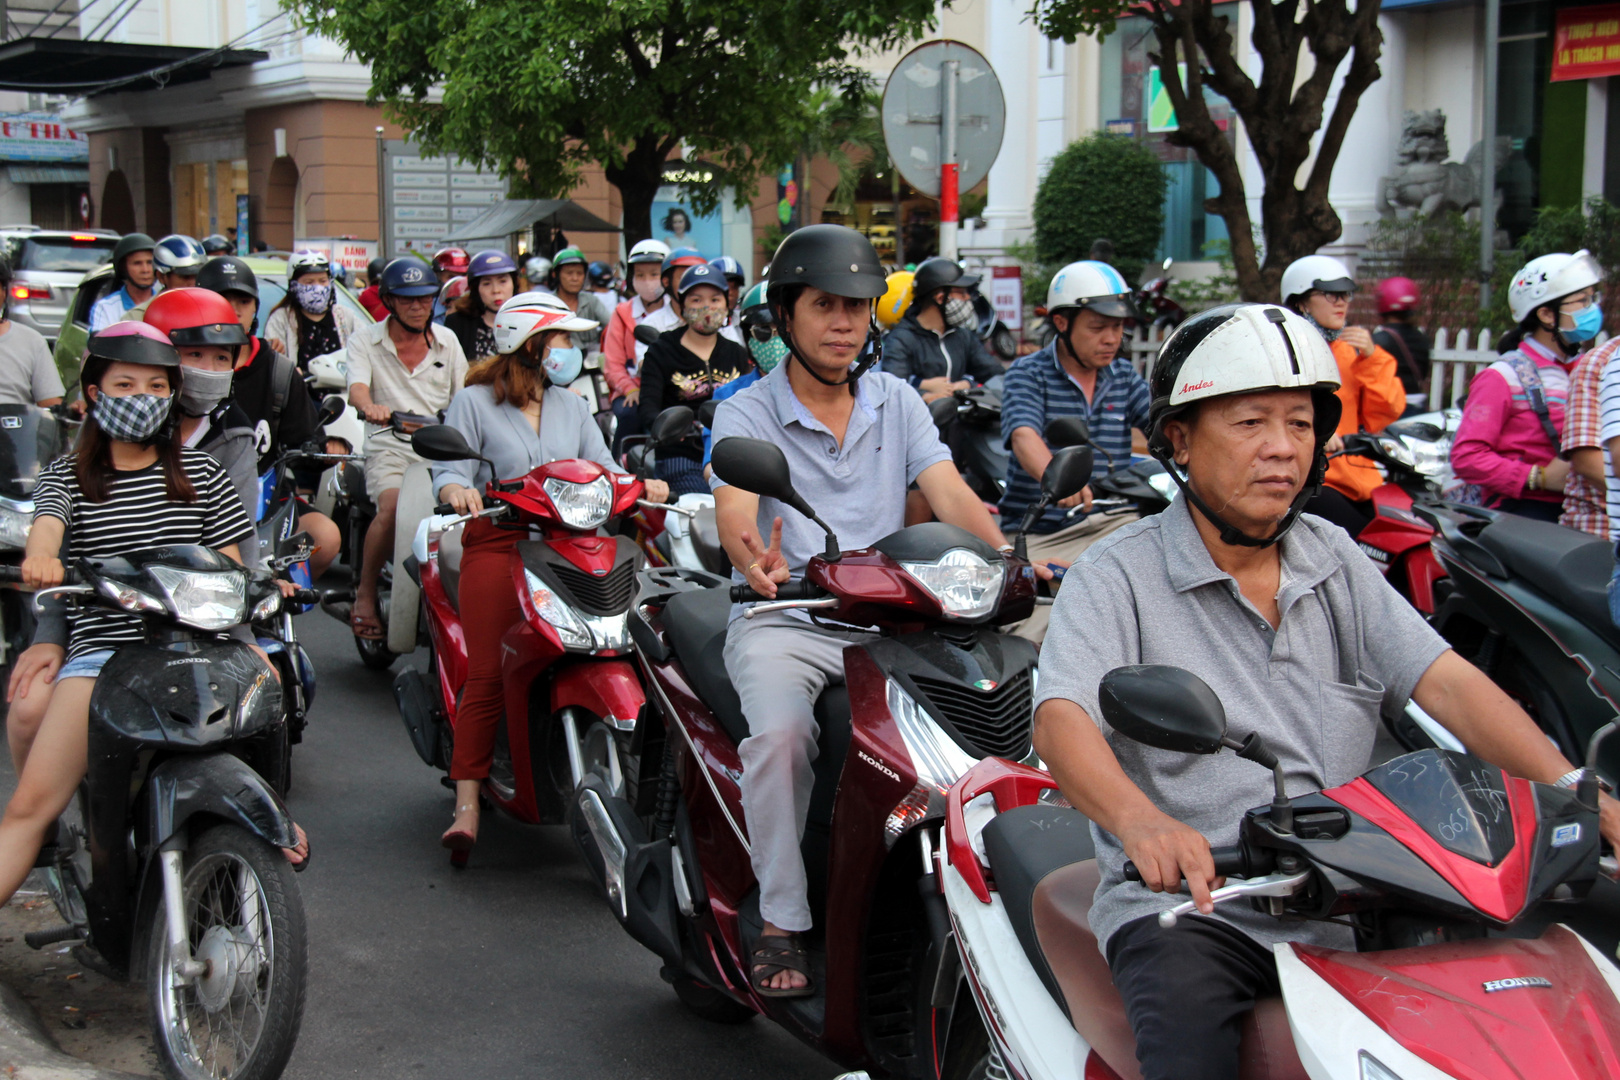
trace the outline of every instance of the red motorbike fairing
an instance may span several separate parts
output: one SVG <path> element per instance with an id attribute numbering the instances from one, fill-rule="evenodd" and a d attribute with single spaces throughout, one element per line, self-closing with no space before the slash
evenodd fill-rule
<path id="1" fill-rule="evenodd" d="M 1537 940 L 1486 939 L 1360 954 L 1296 944 L 1291 946 L 1300 959 L 1353 1005 L 1409 1051 L 1451 1076 L 1473 1080 L 1591 1080 L 1620 1077 L 1620 1013 L 1614 994 L 1574 933 L 1556 926 Z"/>
<path id="2" fill-rule="evenodd" d="M 1375 490 L 1371 498 L 1375 515 L 1357 537 L 1357 544 L 1398 588 L 1404 588 L 1409 600 L 1421 613 L 1432 614 L 1435 610 L 1434 587 L 1437 581 L 1446 576 L 1432 552 L 1433 528 L 1412 512 L 1413 500 L 1408 492 L 1395 483 L 1385 483 Z"/>

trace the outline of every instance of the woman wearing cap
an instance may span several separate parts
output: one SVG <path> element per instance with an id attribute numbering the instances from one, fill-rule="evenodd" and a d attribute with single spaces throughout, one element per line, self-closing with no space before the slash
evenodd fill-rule
<path id="1" fill-rule="evenodd" d="M 597 296 L 586 289 L 588 261 L 579 247 L 567 247 L 557 252 L 552 261 L 551 281 L 556 294 L 573 313 L 593 323 L 593 327 L 605 326 L 612 314 Z M 575 346 L 586 351 L 598 351 L 601 338 L 601 330 L 594 328 L 588 331 L 574 333 L 572 339 Z"/>
<path id="2" fill-rule="evenodd" d="M 642 366 L 640 417 L 643 429 L 647 431 L 660 411 L 676 404 L 695 408 L 713 395 L 714 391 L 748 371 L 751 365 L 748 352 L 735 342 L 718 334 L 729 318 L 725 275 L 718 269 L 701 262 L 685 270 L 678 286 L 686 328 L 667 331 L 649 348 Z M 670 483 L 678 495 L 705 492 L 700 448 L 679 445 L 659 448 L 656 467 L 658 477 Z"/>
<path id="3" fill-rule="evenodd" d="M 1350 301 L 1356 285 L 1345 264 L 1329 256 L 1313 255 L 1295 261 L 1282 273 L 1281 290 L 1287 306 L 1303 316 L 1329 344 L 1340 373 L 1341 385 L 1337 393 L 1343 409 L 1335 435 L 1327 447 L 1330 456 L 1342 449 L 1342 436 L 1360 431 L 1376 433 L 1401 416 L 1405 406 L 1405 393 L 1394 356 L 1374 345 L 1371 334 L 1364 327 L 1346 327 Z M 1308 508 L 1310 512 L 1336 523 L 1353 537 L 1372 520 L 1371 495 L 1385 480 L 1375 464 L 1364 458 L 1332 456 L 1323 486 Z"/>
<path id="4" fill-rule="evenodd" d="M 1571 368 L 1602 326 L 1600 299 L 1601 269 L 1588 251 L 1553 253 L 1530 261 L 1515 275 L 1509 289 L 1509 306 L 1518 328 L 1503 337 L 1501 357 L 1473 379 L 1450 453 L 1454 474 L 1465 487 L 1456 494 L 1469 501 L 1548 521 L 1558 521 L 1571 463 L 1559 457 Z"/>
<path id="5" fill-rule="evenodd" d="M 337 303 L 331 263 L 324 252 L 308 250 L 293 253 L 288 263 L 288 289 L 282 300 L 272 309 L 265 322 L 264 335 L 274 350 L 291 357 L 301 370 L 307 370 L 310 359 L 346 348 L 349 338 L 361 327 L 358 317 L 350 310 Z"/>
<path id="6" fill-rule="evenodd" d="M 179 413 L 174 406 L 185 384 L 179 355 L 162 332 L 145 323 L 121 322 L 90 337 L 81 379 L 90 408 L 73 455 L 59 458 L 42 469 L 34 492 L 35 514 L 21 570 L 25 586 L 35 590 L 59 585 L 64 577 L 63 550 L 75 558 L 111 558 L 148 546 L 200 544 L 240 562 L 240 544 L 253 541 L 253 528 L 223 469 L 206 453 L 185 447 L 177 431 Z M 0 826 L 0 904 L 11 897 L 31 869 L 49 826 L 65 808 L 86 771 L 89 704 L 99 672 L 120 646 L 146 640 L 140 618 L 90 607 L 74 614 L 64 663 L 38 671 L 25 691 L 45 701 L 42 720 L 32 738 L 18 746 L 17 732 L 11 732 L 21 775 Z M 301 863 L 309 852 L 300 832 L 300 845 L 287 853 L 290 861 Z"/>
<path id="7" fill-rule="evenodd" d="M 452 304 L 443 325 L 456 335 L 470 363 L 496 355 L 494 328 L 496 313 L 515 293 L 517 269 L 516 262 L 502 251 L 488 250 L 477 253 L 469 263 L 466 293 Z"/>
<path id="8" fill-rule="evenodd" d="M 439 500 L 450 503 L 460 514 L 482 510 L 481 492 L 488 481 L 521 477 L 545 462 L 581 457 L 618 472 L 584 399 L 565 388 L 581 374 L 584 354 L 570 342 L 570 335 L 595 328 L 555 296 L 531 291 L 512 298 L 495 314 L 494 331 L 497 354 L 474 365 L 446 413 L 446 423 L 458 429 L 490 464 L 474 460 L 434 464 L 431 477 Z M 474 519 L 462 533 L 460 608 L 481 615 L 465 622 L 470 667 L 461 702 L 450 774 L 457 791 L 455 819 L 441 839 L 456 865 L 463 866 L 478 834 L 478 792 L 490 769 L 496 727 L 503 713 L 500 656 L 500 638 L 522 617 L 510 577 L 509 554 L 524 533 Z M 648 499 L 666 501 L 669 486 L 655 480 L 647 482 Z"/>

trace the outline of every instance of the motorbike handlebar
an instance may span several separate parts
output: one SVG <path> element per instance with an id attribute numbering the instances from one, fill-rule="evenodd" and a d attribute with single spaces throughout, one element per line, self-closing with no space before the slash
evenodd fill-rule
<path id="1" fill-rule="evenodd" d="M 1240 845 L 1211 847 L 1211 852 L 1217 877 L 1252 877 L 1271 872 L 1269 868 L 1265 868 L 1255 865 L 1260 859 L 1252 859 L 1244 853 Z M 1142 879 L 1139 870 L 1132 861 L 1126 860 L 1123 869 L 1125 880 L 1139 883 Z"/>
<path id="2" fill-rule="evenodd" d="M 805 580 L 786 582 L 779 584 L 775 598 L 760 594 L 747 585 L 735 585 L 730 588 L 730 599 L 735 603 L 750 603 L 754 602 L 816 599 L 826 595 L 820 588 Z"/>
<path id="3" fill-rule="evenodd" d="M 22 583 L 23 579 L 20 565 L 8 565 L 0 564 L 0 583 Z M 62 585 L 76 585 L 81 583 L 81 578 L 77 569 L 73 567 L 64 567 Z"/>

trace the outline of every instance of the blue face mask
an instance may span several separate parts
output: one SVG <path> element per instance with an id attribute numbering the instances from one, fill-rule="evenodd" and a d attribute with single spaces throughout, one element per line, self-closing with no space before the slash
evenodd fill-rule
<path id="1" fill-rule="evenodd" d="M 1595 302 L 1571 316 L 1574 324 L 1572 329 L 1560 329 L 1559 334 L 1565 344 L 1573 346 L 1583 344 L 1594 339 L 1602 327 L 1603 317 L 1600 305 Z"/>
<path id="2" fill-rule="evenodd" d="M 558 386 L 567 386 L 578 378 L 583 369 L 583 351 L 576 347 L 567 347 L 563 348 L 551 347 L 542 360 L 542 367 L 552 384 Z"/>

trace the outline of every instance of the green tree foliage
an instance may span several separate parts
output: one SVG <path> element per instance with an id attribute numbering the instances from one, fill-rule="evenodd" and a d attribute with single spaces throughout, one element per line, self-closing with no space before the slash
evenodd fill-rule
<path id="1" fill-rule="evenodd" d="M 1072 143 L 1056 156 L 1037 190 L 1033 209 L 1037 258 L 1043 264 L 1061 265 L 1088 257 L 1093 241 L 1104 237 L 1114 243 L 1118 267 L 1128 280 L 1134 280 L 1159 246 L 1163 224 L 1163 202 L 1169 180 L 1155 154 L 1130 137 L 1097 133 Z"/>
<path id="2" fill-rule="evenodd" d="M 453 155 L 500 171 L 517 195 L 554 196 L 572 189 L 585 163 L 599 162 L 623 198 L 625 238 L 630 244 L 651 235 L 650 208 L 666 158 L 680 145 L 719 168 L 713 186 L 692 193 L 699 207 L 714 205 L 720 187 L 733 184 L 744 195 L 755 180 L 799 156 L 816 123 L 812 99 L 816 86 L 864 89 L 864 75 L 849 62 L 856 47 L 888 48 L 932 28 L 935 6 L 928 0 L 786 0 L 768 10 L 717 0 L 616 0 L 603 4 L 550 0 L 284 0 L 307 26 L 337 41 L 371 68 L 370 101 L 384 103 L 429 153 Z"/>
<path id="3" fill-rule="evenodd" d="M 1031 12 L 1043 34 L 1070 42 L 1082 35 L 1106 35 L 1127 10 L 1145 15 L 1152 22 L 1158 51 L 1150 54 L 1177 115 L 1179 129 L 1168 136 L 1172 144 L 1189 148 L 1214 174 L 1221 191 L 1204 205 L 1225 220 L 1242 295 L 1250 301 L 1276 301 L 1282 271 L 1289 263 L 1340 237 L 1343 224 L 1327 198 L 1331 175 L 1362 93 L 1378 78 L 1382 36 L 1377 24 L 1381 0 L 1246 0 L 1254 16 L 1250 43 L 1260 62 L 1259 80 L 1239 58 L 1227 5 L 1211 0 L 1146 0 L 1128 9 L 1117 0 L 1032 0 Z M 1240 118 L 1265 184 L 1260 199 L 1264 252 L 1257 246 L 1242 173 L 1234 144 L 1212 115 L 1205 98 L 1205 89 L 1227 100 Z"/>

